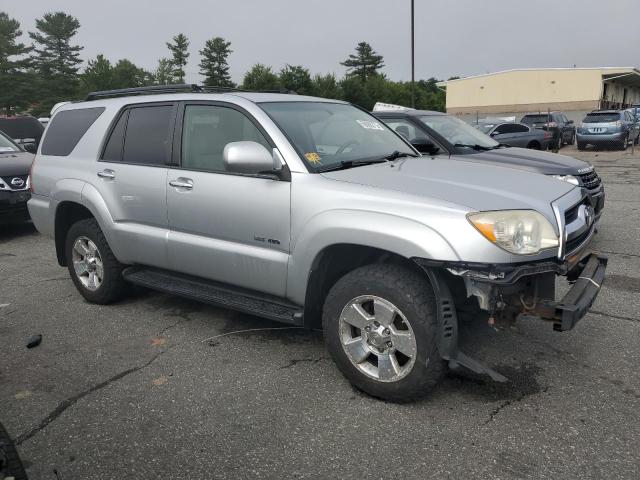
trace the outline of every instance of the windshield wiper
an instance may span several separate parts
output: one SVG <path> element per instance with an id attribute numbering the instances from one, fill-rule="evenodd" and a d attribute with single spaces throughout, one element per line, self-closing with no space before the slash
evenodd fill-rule
<path id="1" fill-rule="evenodd" d="M 502 143 L 499 143 L 499 144 L 489 148 L 492 150 L 495 149 L 505 148 L 510 147 L 510 145 Z"/>
<path id="2" fill-rule="evenodd" d="M 353 160 L 344 160 L 338 163 L 327 165 L 323 167 L 316 169 L 316 172 L 325 172 L 337 170 L 341 170 L 360 166 L 387 162 L 387 159 L 373 159 L 369 160 L 359 160 L 361 161 Z"/>
<path id="3" fill-rule="evenodd" d="M 456 143 L 455 145 L 454 143 L 454 147 L 468 148 L 479 151 L 487 151 L 492 149 L 494 147 L 487 147 L 477 144 L 470 144 Z"/>
<path id="4" fill-rule="evenodd" d="M 389 161 L 395 160 L 399 158 L 406 157 L 418 157 L 415 154 L 406 152 L 401 152 L 397 150 L 396 150 L 383 158 Z"/>

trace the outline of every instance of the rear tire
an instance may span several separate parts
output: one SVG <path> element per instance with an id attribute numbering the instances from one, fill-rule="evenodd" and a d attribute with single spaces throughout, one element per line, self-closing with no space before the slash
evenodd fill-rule
<path id="1" fill-rule="evenodd" d="M 528 143 L 526 148 L 530 149 L 539 150 L 541 149 L 541 145 L 536 141 L 532 141 Z"/>
<path id="2" fill-rule="evenodd" d="M 572 134 L 570 140 L 568 144 L 570 145 L 574 145 L 576 141 L 576 136 L 575 132 L 573 133 Z"/>
<path id="3" fill-rule="evenodd" d="M 627 133 L 627 135 L 621 143 L 620 145 L 619 143 L 619 149 L 623 151 L 624 151 L 627 149 L 629 142 L 629 136 Z"/>
<path id="4" fill-rule="evenodd" d="M 438 323 L 435 297 L 431 286 L 426 277 L 415 271 L 399 266 L 387 264 L 376 264 L 361 267 L 345 275 L 332 287 L 325 301 L 323 311 L 323 328 L 326 347 L 340 371 L 357 388 L 375 397 L 396 402 L 405 402 L 424 396 L 439 383 L 446 371 L 446 363 L 441 359 L 437 346 Z"/>
<path id="5" fill-rule="evenodd" d="M 109 304 L 122 298 L 125 292 L 126 284 L 122 276 L 123 265 L 118 262 L 110 248 L 104 235 L 95 219 L 91 218 L 79 221 L 72 225 L 67 234 L 65 249 L 68 269 L 75 286 L 85 299 L 92 303 L 101 304 Z"/>

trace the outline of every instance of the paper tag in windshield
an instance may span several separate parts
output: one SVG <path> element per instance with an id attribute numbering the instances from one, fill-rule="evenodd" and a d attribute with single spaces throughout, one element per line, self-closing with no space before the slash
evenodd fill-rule
<path id="1" fill-rule="evenodd" d="M 318 153 L 314 152 L 307 152 L 309 153 L 305 153 L 305 157 L 309 162 L 314 163 L 319 163 L 321 162 L 321 158 Z"/>
<path id="2" fill-rule="evenodd" d="M 371 130 L 379 130 L 384 131 L 384 129 L 380 123 L 372 121 L 360 120 L 356 120 L 359 125 L 363 128 Z"/>

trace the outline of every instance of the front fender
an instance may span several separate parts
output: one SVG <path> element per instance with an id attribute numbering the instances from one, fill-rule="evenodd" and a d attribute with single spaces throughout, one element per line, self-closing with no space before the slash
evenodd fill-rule
<path id="1" fill-rule="evenodd" d="M 288 272 L 287 295 L 291 300 L 299 304 L 304 304 L 309 274 L 315 259 L 326 247 L 338 244 L 350 244 L 371 247 L 391 252 L 406 258 L 417 257 L 441 260 L 460 260 L 459 256 L 450 244 L 434 229 L 417 221 L 389 214 L 348 210 L 330 210 L 316 216 L 303 227 L 292 244 L 292 249 Z"/>

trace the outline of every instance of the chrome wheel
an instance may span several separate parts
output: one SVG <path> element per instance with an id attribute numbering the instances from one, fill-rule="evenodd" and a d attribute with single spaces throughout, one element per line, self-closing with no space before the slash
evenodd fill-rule
<path id="1" fill-rule="evenodd" d="M 369 295 L 363 295 L 355 298 L 348 302 L 341 312 L 339 323 L 341 346 L 354 366 L 364 374 L 381 382 L 395 382 L 405 377 L 413 368 L 417 353 L 417 345 L 413 331 L 409 322 L 400 310 L 390 302 L 380 297 Z"/>
<path id="2" fill-rule="evenodd" d="M 85 288 L 92 291 L 96 290 L 101 286 L 104 275 L 104 269 L 101 256 L 94 242 L 87 237 L 81 236 L 76 239 L 73 246 L 72 255 L 72 260 L 75 273 L 77 277 Z"/>

